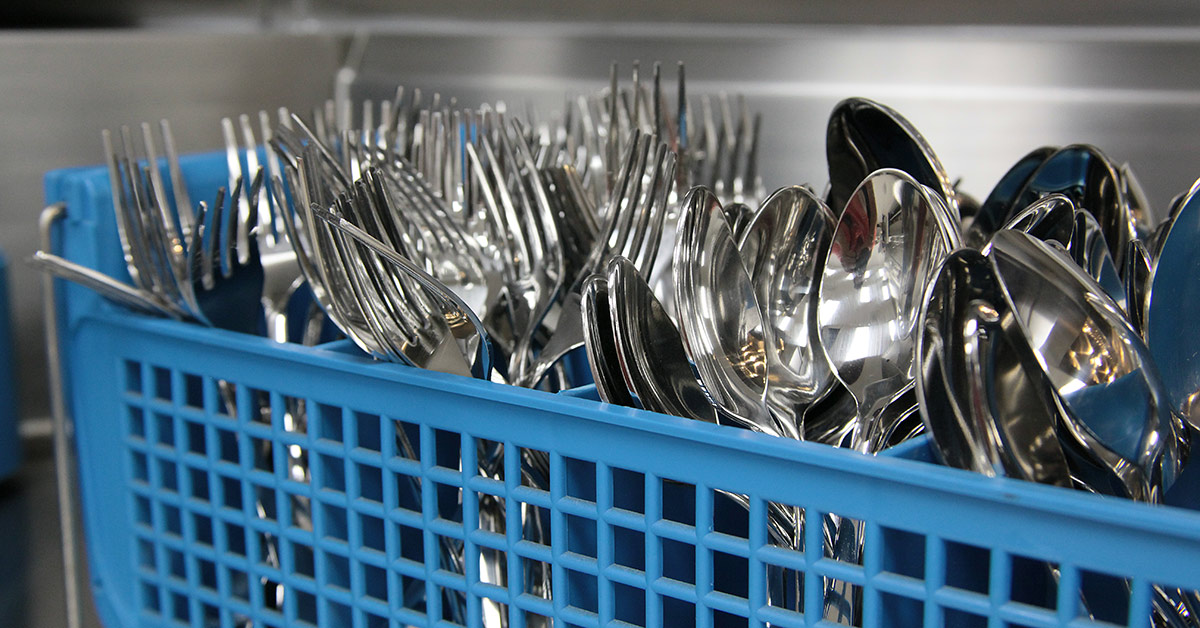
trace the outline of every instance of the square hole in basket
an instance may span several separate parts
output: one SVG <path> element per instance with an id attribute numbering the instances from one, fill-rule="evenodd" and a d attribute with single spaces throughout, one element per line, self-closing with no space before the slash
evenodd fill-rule
<path id="1" fill-rule="evenodd" d="M 178 492 L 179 487 L 177 467 L 174 461 L 159 459 L 157 461 L 159 480 L 159 489 L 169 492 Z"/>
<path id="2" fill-rule="evenodd" d="M 193 454 L 201 455 L 205 455 L 207 451 L 207 441 L 205 433 L 205 428 L 203 424 L 191 421 L 187 421 L 185 424 L 186 443 L 187 451 Z"/>
<path id="3" fill-rule="evenodd" d="M 237 419 L 237 400 L 236 385 L 224 380 L 217 380 L 212 383 L 215 385 L 215 399 L 216 405 L 214 409 L 214 415 L 218 418 L 222 418 L 233 420 Z"/>
<path id="4" fill-rule="evenodd" d="M 714 609 L 712 612 L 712 625 L 716 628 L 742 628 L 749 625 L 748 619 L 742 616 Z"/>
<path id="5" fill-rule="evenodd" d="M 550 479 L 548 472 L 550 464 L 548 451 L 532 448 L 520 447 L 522 471 L 521 484 L 527 487 L 544 491 L 550 491 Z"/>
<path id="6" fill-rule="evenodd" d="M 889 626 L 921 625 L 923 614 L 923 601 L 889 593 L 880 593 L 880 625 Z M 861 595 L 860 589 L 855 587 L 856 595 Z M 855 598 L 855 604 L 861 603 L 861 599 Z"/>
<path id="7" fill-rule="evenodd" d="M 201 625 L 208 627 L 209 626 L 219 626 L 221 612 L 218 607 L 207 603 L 201 603 Z"/>
<path id="8" fill-rule="evenodd" d="M 287 433 L 303 436 L 307 436 L 309 428 L 306 401 L 302 398 L 284 395 L 280 395 L 279 398 L 282 405 L 283 416 L 282 427 Z"/>
<path id="9" fill-rule="evenodd" d="M 696 550 L 695 545 L 661 537 L 661 557 L 662 563 L 661 568 L 663 577 L 694 585 L 695 581 L 696 561 Z"/>
<path id="10" fill-rule="evenodd" d="M 565 483 L 564 492 L 568 496 L 589 502 L 596 502 L 596 466 L 594 462 L 570 458 L 564 458 Z"/>
<path id="11" fill-rule="evenodd" d="M 456 432 L 438 429 L 434 431 L 434 437 L 435 457 L 434 464 L 439 467 L 455 471 L 461 471 L 461 435 Z"/>
<path id="12" fill-rule="evenodd" d="M 747 598 L 749 563 L 746 558 L 719 551 L 712 551 L 712 567 L 713 589 L 719 592 L 742 598 Z"/>
<path id="13" fill-rule="evenodd" d="M 159 596 L 159 588 L 152 584 L 147 582 L 141 582 L 141 598 L 142 608 L 147 611 L 154 613 L 161 613 L 161 604 Z"/>
<path id="14" fill-rule="evenodd" d="M 528 611 L 522 611 L 525 619 L 525 626 L 528 628 L 553 628 L 554 623 L 552 618 Z"/>
<path id="15" fill-rule="evenodd" d="M 635 626 L 645 626 L 646 597 L 645 590 L 618 583 L 613 583 L 614 618 L 618 621 L 622 621 Z"/>
<path id="16" fill-rule="evenodd" d="M 523 540 L 541 545 L 549 546 L 551 542 L 551 521 L 550 510 L 539 506 L 523 503 L 521 507 L 523 520 L 522 527 L 522 536 Z"/>
<path id="17" fill-rule="evenodd" d="M 295 605 L 295 613 L 297 620 L 311 624 L 315 626 L 318 622 L 317 603 L 315 596 L 309 593 L 293 588 L 289 590 L 289 596 L 291 603 Z"/>
<path id="18" fill-rule="evenodd" d="M 320 509 L 325 537 L 337 539 L 343 541 L 348 541 L 348 515 L 346 509 L 330 504 L 321 504 Z"/>
<path id="19" fill-rule="evenodd" d="M 943 615 L 942 624 L 945 628 L 986 628 L 988 625 L 988 618 L 952 608 L 942 608 Z"/>
<path id="20" fill-rule="evenodd" d="M 315 568 L 314 553 L 312 547 L 308 545 L 299 543 L 289 543 L 291 555 L 291 568 L 294 574 L 308 578 L 315 578 Z"/>
<path id="21" fill-rule="evenodd" d="M 358 412 L 354 412 L 353 417 L 355 432 L 354 447 L 375 452 L 381 451 L 381 420 L 378 415 Z"/>
<path id="22" fill-rule="evenodd" d="M 287 444 L 285 450 L 285 457 L 287 468 L 287 475 L 290 480 L 295 482 L 308 483 L 310 478 L 309 454 L 308 451 L 298 444 Z"/>
<path id="23" fill-rule="evenodd" d="M 394 419 L 392 419 L 392 433 L 387 434 L 395 439 L 394 456 L 413 461 L 420 459 L 420 429 L 418 425 Z"/>
<path id="24" fill-rule="evenodd" d="M 269 391 L 264 390 L 251 387 L 245 387 L 249 404 L 249 408 L 248 419 L 250 422 L 268 426 L 272 426 L 272 416 L 271 395 Z"/>
<path id="25" fill-rule="evenodd" d="M 131 451 L 131 465 L 132 477 L 136 480 L 145 483 L 149 482 L 148 460 L 146 455 L 137 451 Z"/>
<path id="26" fill-rule="evenodd" d="M 226 579 L 229 583 L 230 591 L 230 595 L 237 600 L 245 603 L 249 603 L 250 595 L 250 582 L 247 572 L 241 569 L 234 568 L 225 570 Z"/>
<path id="27" fill-rule="evenodd" d="M 215 592 L 218 588 L 217 573 L 216 563 L 203 559 L 196 559 L 196 569 L 200 585 Z"/>
<path id="28" fill-rule="evenodd" d="M 864 525 L 862 521 L 849 517 L 839 516 L 835 514 L 827 514 L 821 519 L 827 535 L 831 535 L 834 540 L 832 544 L 824 543 L 824 557 L 830 559 L 850 564 L 861 565 Z M 810 526 L 816 522 L 809 522 Z"/>
<path id="29" fill-rule="evenodd" d="M 312 500 L 302 495 L 289 494 L 287 495 L 288 515 L 288 526 L 308 532 L 311 532 L 313 528 L 312 513 Z"/>
<path id="30" fill-rule="evenodd" d="M 456 589 L 442 588 L 442 619 L 448 624 L 452 626 L 467 626 L 467 594 Z"/>
<path id="31" fill-rule="evenodd" d="M 156 569 L 156 546 L 151 542 L 145 539 L 138 539 L 137 544 L 137 549 L 138 563 L 140 567 L 153 571 Z"/>
<path id="32" fill-rule="evenodd" d="M 373 466 L 355 463 L 355 468 L 357 472 L 359 494 L 359 498 L 382 504 L 383 499 L 382 476 L 382 470 Z"/>
<path id="33" fill-rule="evenodd" d="M 204 381 L 202 377 L 195 374 L 183 373 L 183 403 L 187 406 L 196 409 L 204 410 Z"/>
<path id="34" fill-rule="evenodd" d="M 231 523 L 224 523 L 225 551 L 230 554 L 237 556 L 245 557 L 247 554 L 245 534 L 245 529 L 239 525 Z"/>
<path id="35" fill-rule="evenodd" d="M 947 586 L 978 593 L 985 594 L 989 592 L 991 551 L 987 548 L 950 541 L 943 541 L 945 557 L 945 582 Z"/>
<path id="36" fill-rule="evenodd" d="M 1130 592 L 1127 580 L 1108 574 L 1085 570 L 1080 570 L 1081 597 L 1077 606 L 1077 616 L 1086 618 L 1089 612 L 1097 620 L 1106 621 L 1116 624 L 1126 623 L 1129 614 Z"/>
<path id="37" fill-rule="evenodd" d="M 172 592 L 170 596 L 171 602 L 171 615 L 176 621 L 187 624 L 190 620 L 189 598 L 184 594 L 177 592 Z"/>
<path id="38" fill-rule="evenodd" d="M 803 602 L 804 572 L 791 568 L 767 563 L 763 565 L 768 598 L 766 604 L 774 608 L 798 612 L 803 612 Z"/>
<path id="39" fill-rule="evenodd" d="M 387 582 L 387 573 L 384 569 L 368 564 L 362 563 L 361 565 L 364 593 L 368 596 L 386 604 L 388 599 Z"/>
<path id="40" fill-rule="evenodd" d="M 324 553 L 325 571 L 325 578 L 330 585 L 350 590 L 350 563 L 349 559 L 334 553 Z"/>
<path id="41" fill-rule="evenodd" d="M 567 551 L 584 556 L 593 558 L 597 558 L 597 522 L 591 519 L 567 514 L 565 518 L 567 542 Z"/>
<path id="42" fill-rule="evenodd" d="M 345 465 L 343 457 L 321 454 L 316 457 L 318 463 L 313 470 L 314 474 L 312 480 L 316 488 L 331 490 L 341 493 L 346 491 Z"/>
<path id="43" fill-rule="evenodd" d="M 663 520 L 694 527 L 696 523 L 695 515 L 696 511 L 696 487 L 692 484 L 664 478 L 661 482 L 662 508 L 661 516 Z"/>
<path id="44" fill-rule="evenodd" d="M 316 422 L 317 436 L 320 439 L 339 443 L 343 442 L 343 427 L 344 417 L 342 408 L 326 404 L 315 403 L 315 412 L 309 412 L 309 420 Z"/>
<path id="45" fill-rule="evenodd" d="M 274 489 L 266 486 L 254 485 L 255 502 L 256 516 L 260 519 L 274 523 L 278 521 L 278 506 L 277 499 L 278 495 Z"/>
<path id="46" fill-rule="evenodd" d="M 612 502 L 614 507 L 637 513 L 645 513 L 645 480 L 643 474 L 619 468 L 612 468 Z"/>
<path id="47" fill-rule="evenodd" d="M 325 602 L 325 612 L 319 622 L 321 626 L 352 626 L 352 613 L 350 607 L 327 600 Z"/>
<path id="48" fill-rule="evenodd" d="M 400 549 L 400 555 L 403 559 L 420 563 L 424 562 L 424 534 L 422 529 L 405 525 L 397 525 L 399 533 Z"/>
<path id="49" fill-rule="evenodd" d="M 524 580 L 523 590 L 526 594 L 543 599 L 550 600 L 552 593 L 552 567 L 549 563 L 522 557 L 521 561 Z"/>
<path id="50" fill-rule="evenodd" d="M 218 454 L 222 461 L 237 465 L 241 457 L 238 453 L 237 433 L 217 428 L 217 432 Z"/>
<path id="51" fill-rule="evenodd" d="M 184 555 L 180 552 L 173 549 L 167 548 L 164 550 L 165 556 L 165 565 L 166 573 L 169 577 L 177 579 L 181 581 L 186 581 L 187 577 L 186 566 Z"/>
<path id="52" fill-rule="evenodd" d="M 213 546 L 214 542 L 212 518 L 204 514 L 192 513 L 192 525 L 195 537 L 195 541 L 199 544 L 207 546 Z"/>
<path id="53" fill-rule="evenodd" d="M 804 549 L 803 544 L 804 534 L 805 514 L 802 508 L 781 502 L 767 501 L 767 544 L 774 547 L 794 551 L 798 554 L 802 554 Z"/>
<path id="54" fill-rule="evenodd" d="M 385 550 L 385 529 L 383 520 L 373 516 L 365 515 L 360 515 L 361 537 L 363 547 L 383 553 Z"/>
<path id="55" fill-rule="evenodd" d="M 126 392 L 138 394 L 142 392 L 142 379 L 141 364 L 127 359 L 124 363 L 124 388 Z"/>
<path id="56" fill-rule="evenodd" d="M 661 624 L 666 627 L 675 628 L 693 628 L 697 622 L 696 608 L 694 604 L 686 601 L 664 596 L 661 600 L 661 609 L 662 613 Z"/>
<path id="57" fill-rule="evenodd" d="M 155 433 L 155 438 L 158 443 L 165 446 L 173 448 L 175 445 L 174 420 L 172 416 L 164 413 L 154 413 Z"/>
<path id="58" fill-rule="evenodd" d="M 480 578 L 482 582 L 504 587 L 507 579 L 507 567 L 508 555 L 505 551 L 485 546 L 479 546 L 480 562 Z"/>
<path id="59" fill-rule="evenodd" d="M 476 445 L 477 457 L 480 475 L 503 482 L 505 477 L 505 452 L 503 443 L 486 439 L 476 439 Z"/>
<path id="60" fill-rule="evenodd" d="M 749 512 L 743 504 L 748 502 L 748 495 L 718 491 L 712 491 L 713 517 L 713 531 L 741 539 L 749 539 Z"/>
<path id="61" fill-rule="evenodd" d="M 129 422 L 129 432 L 131 436 L 140 439 L 146 439 L 145 411 L 141 408 L 136 406 L 127 406 Z"/>
<path id="62" fill-rule="evenodd" d="M 399 509 L 418 514 L 423 510 L 420 479 L 411 475 L 400 473 L 395 473 L 396 504 Z"/>
<path id="63" fill-rule="evenodd" d="M 460 576 L 464 574 L 465 567 L 460 559 L 463 553 L 463 542 L 453 537 L 439 535 L 435 535 L 437 542 L 436 546 L 439 550 L 438 567 L 441 571 Z M 453 555 L 455 559 L 451 559 Z"/>
<path id="64" fill-rule="evenodd" d="M 443 520 L 459 524 L 463 523 L 462 518 L 462 489 L 456 486 L 438 483 L 433 484 L 436 496 L 438 511 L 438 517 Z"/>
<path id="65" fill-rule="evenodd" d="M 897 574 L 917 579 L 924 579 L 925 568 L 926 540 L 923 535 L 893 528 L 881 527 L 878 551 L 882 551 L 882 567 L 883 571 Z M 871 539 L 868 543 L 875 543 Z"/>
<path id="66" fill-rule="evenodd" d="M 567 604 L 572 607 L 592 613 L 598 613 L 597 577 L 568 569 L 564 571 L 567 576 L 567 591 L 568 595 Z"/>
<path id="67" fill-rule="evenodd" d="M 281 540 L 277 536 L 259 531 L 254 532 L 256 540 L 258 552 L 258 563 L 264 566 L 277 569 L 282 568 L 280 552 L 280 547 Z"/>
<path id="68" fill-rule="evenodd" d="M 139 495 L 135 495 L 134 502 L 134 512 L 135 520 L 141 524 L 149 527 L 153 527 L 152 508 L 151 501 L 147 498 Z"/>
<path id="69" fill-rule="evenodd" d="M 275 470 L 274 444 L 271 440 L 254 437 L 250 439 L 254 461 L 254 467 L 258 470 L 273 474 Z"/>
<path id="70" fill-rule="evenodd" d="M 390 624 L 387 618 L 371 614 L 364 611 L 363 615 L 365 628 L 389 628 Z"/>
<path id="71" fill-rule="evenodd" d="M 179 508 L 169 505 L 163 504 L 160 505 L 162 517 L 163 527 L 166 532 L 178 536 L 182 536 L 182 518 Z"/>
<path id="72" fill-rule="evenodd" d="M 641 532 L 624 528 L 619 526 L 611 526 L 614 564 L 645 572 L 645 535 Z"/>
<path id="73" fill-rule="evenodd" d="M 240 481 L 234 478 L 225 476 L 221 476 L 221 504 L 226 508 L 241 511 L 244 505 L 243 498 L 242 485 Z"/>
<path id="74" fill-rule="evenodd" d="M 152 372 L 152 376 L 154 380 L 154 396 L 158 399 L 168 401 L 173 400 L 172 387 L 172 378 L 170 369 L 159 367 L 153 367 Z"/>
<path id="75" fill-rule="evenodd" d="M 503 535 L 506 530 L 506 502 L 505 498 L 484 493 L 478 493 L 478 502 L 479 529 L 485 531 Z"/>
<path id="76" fill-rule="evenodd" d="M 1058 565 L 1053 563 L 1016 555 L 1011 555 L 1011 578 L 1010 597 L 1012 601 L 1052 610 L 1057 607 L 1057 579 L 1055 575 Z"/>

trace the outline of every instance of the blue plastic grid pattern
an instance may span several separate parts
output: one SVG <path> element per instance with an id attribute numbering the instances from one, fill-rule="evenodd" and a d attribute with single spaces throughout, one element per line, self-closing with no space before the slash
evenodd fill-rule
<path id="1" fill-rule="evenodd" d="M 74 420 L 94 598 L 107 628 L 241 626 L 483 626 L 485 615 L 504 617 L 510 626 L 750 626 L 822 626 L 822 593 L 828 580 L 861 594 L 865 626 L 1148 626 L 1152 584 L 1200 590 L 1200 514 L 1176 507 L 1153 507 L 938 467 L 919 440 L 888 457 L 874 457 L 614 406 L 567 394 L 552 395 L 371 361 L 343 342 L 309 348 L 124 313 L 77 286 L 60 285 L 58 299 L 67 395 Z M 104 170 L 92 167 L 47 175 L 47 198 L 68 204 L 57 238 L 66 257 L 117 274 L 122 273 Z M 824 550 L 822 520 L 831 513 L 863 526 L 863 560 L 846 562 Z M 224 175 L 219 156 L 185 159 L 193 198 L 207 198 Z M 776 506 L 801 510 L 807 522 L 795 547 L 768 534 L 768 511 Z M 531 454 L 548 460 L 548 484 L 535 487 L 522 467 Z M 1200 505 L 1195 472 L 1181 481 L 1171 499 Z M 479 451 L 500 450 L 503 463 L 485 474 L 479 470 Z M 495 508 L 511 522 L 537 520 L 548 533 L 496 524 Z M 527 583 L 540 568 L 551 572 L 551 594 Z M 507 578 L 484 575 L 493 563 L 500 565 Z M 1085 618 L 1080 595 L 1098 619 Z M 747 510 L 727 495 L 743 496 Z"/>

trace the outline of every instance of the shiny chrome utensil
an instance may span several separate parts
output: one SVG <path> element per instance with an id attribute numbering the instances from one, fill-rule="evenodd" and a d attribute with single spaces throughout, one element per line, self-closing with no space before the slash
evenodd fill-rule
<path id="1" fill-rule="evenodd" d="M 1075 235 L 1077 223 L 1075 205 L 1066 197 L 1060 194 L 1050 194 L 1035 202 L 1009 219 L 1002 228 L 1022 231 L 1042 241 L 1055 244 L 1066 250 L 1070 250 Z"/>
<path id="2" fill-rule="evenodd" d="M 707 188 L 695 187 L 684 198 L 674 253 L 673 270 L 676 292 L 675 309 L 687 354 L 712 402 L 719 410 L 721 418 L 740 426 L 779 436 L 799 437 L 795 422 L 776 420 L 765 403 L 767 387 L 767 354 L 763 346 L 772 341 L 770 329 L 765 326 L 752 282 L 743 264 L 718 198 Z"/>
<path id="3" fill-rule="evenodd" d="M 632 261 L 617 255 L 607 264 L 607 279 L 611 324 L 615 338 L 621 372 L 627 389 L 633 393 L 640 407 L 657 412 L 694 419 L 710 423 L 718 423 L 717 412 L 694 375 L 678 330 Z"/>
<path id="4" fill-rule="evenodd" d="M 1170 414 L 1169 399 L 1149 352 L 1116 303 L 1105 294 L 1102 287 L 1072 263 L 1066 255 L 1025 234 L 1013 230 L 995 233 L 985 253 L 993 264 L 1012 309 L 1026 337 L 1055 390 L 1066 430 L 1065 449 L 1070 457 L 1074 453 L 1075 472 L 1090 487 L 1112 486 L 1112 490 L 1097 488 L 1100 492 L 1125 495 L 1141 501 L 1157 501 L 1178 475 L 1181 464 Z"/>
<path id="5" fill-rule="evenodd" d="M 1150 353 L 1157 363 L 1173 409 L 1195 429 L 1200 429 L 1200 361 L 1200 336 L 1191 308 L 1180 305 L 1200 302 L 1200 247 L 1196 238 L 1200 231 L 1200 180 L 1181 201 L 1169 222 L 1161 251 L 1153 270 L 1145 322 L 1145 334 Z"/>
<path id="6" fill-rule="evenodd" d="M 1061 193 L 1071 199 L 1078 209 L 1089 212 L 1098 223 L 1113 260 L 1118 268 L 1124 263 L 1125 243 L 1137 233 L 1129 205 L 1124 195 L 1124 187 L 1110 160 L 1097 147 L 1079 144 L 1063 147 L 1047 157 L 1029 177 L 1016 197 L 1016 207 L 1026 207 L 1048 193 Z"/>
<path id="7" fill-rule="evenodd" d="M 843 428 L 852 435 L 855 449 L 865 450 L 875 431 L 889 431 L 876 420 L 890 402 L 910 387 L 915 377 L 915 350 L 918 313 L 926 287 L 942 261 L 958 244 L 958 236 L 947 210 L 935 196 L 908 175 L 898 170 L 880 170 L 868 176 L 851 196 L 837 224 L 820 283 L 817 314 L 821 345 L 836 375 L 854 397 L 858 415 Z"/>
<path id="8" fill-rule="evenodd" d="M 775 355 L 769 362 L 768 404 L 800 426 L 804 411 L 828 391 L 835 378 L 821 350 L 817 322 L 817 294 L 824 261 L 831 243 L 836 221 L 830 209 L 806 187 L 793 186 L 780 189 L 770 195 L 757 212 L 739 240 L 739 251 L 749 273 L 766 323 L 771 329 L 774 341 L 765 349 Z"/>
<path id="9" fill-rule="evenodd" d="M 1110 252 L 1111 248 L 1106 242 L 1100 225 L 1088 211 L 1078 211 L 1075 216 L 1076 220 L 1075 236 L 1068 250 L 1075 263 L 1097 282 L 1104 290 L 1106 294 L 1116 302 L 1123 312 L 1127 310 L 1127 291 L 1121 280 L 1121 275 Z"/>
<path id="10" fill-rule="evenodd" d="M 1000 179 L 993 188 L 976 213 L 964 237 L 966 245 L 976 248 L 982 248 L 994 233 L 1008 223 L 1024 206 L 1017 206 L 1018 198 L 1029 179 L 1047 158 L 1057 151 L 1056 147 L 1046 146 L 1035 149 L 1017 161 Z"/>
<path id="11" fill-rule="evenodd" d="M 629 407 L 639 407 L 624 380 L 610 306 L 608 282 L 604 275 L 593 275 L 584 282 L 581 305 L 582 322 L 590 367 L 598 394 L 603 401 Z"/>
<path id="12" fill-rule="evenodd" d="M 957 232 L 960 218 L 955 200 L 957 196 L 952 181 L 927 141 L 906 118 L 890 107 L 865 98 L 849 98 L 838 103 L 830 115 L 826 135 L 826 151 L 830 175 L 830 189 L 826 201 L 836 212 L 844 207 L 860 184 L 872 173 L 881 169 L 893 168 L 905 172 L 916 181 L 930 188 L 948 208 Z"/>
<path id="13" fill-rule="evenodd" d="M 992 476 L 1005 476 L 1061 486 L 1072 486 L 1068 464 L 1056 434 L 1058 412 L 1052 388 L 1023 333 L 990 261 L 974 249 L 960 249 L 947 257 L 929 291 L 921 315 L 918 338 L 916 393 L 922 419 L 944 464 Z"/>

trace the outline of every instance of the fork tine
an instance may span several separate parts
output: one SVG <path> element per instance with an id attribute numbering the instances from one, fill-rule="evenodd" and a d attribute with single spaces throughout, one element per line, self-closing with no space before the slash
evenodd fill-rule
<path id="1" fill-rule="evenodd" d="M 245 179 L 246 171 L 242 166 L 241 158 L 233 122 L 229 117 L 221 119 L 230 183 L 230 189 L 234 189 L 235 179 Z M 236 208 L 236 216 L 232 221 L 235 225 L 239 222 L 244 221 L 249 212 L 249 201 L 241 194 L 231 194 L 228 199 L 231 204 L 231 209 Z M 243 231 L 239 230 L 232 235 L 236 238 L 234 249 L 237 255 L 236 263 L 241 264 L 248 264 L 248 250 L 247 234 Z"/>
<path id="2" fill-rule="evenodd" d="M 648 230 L 641 236 L 635 264 L 644 278 L 648 279 L 658 254 L 665 224 L 670 208 L 670 194 L 673 186 L 677 160 L 676 154 L 660 142 L 655 162 L 654 182 L 651 187 L 650 207 L 648 211 L 651 215 Z"/>
<path id="3" fill-rule="evenodd" d="M 145 290 L 150 289 L 149 276 L 143 274 L 139 251 L 135 250 L 132 245 L 136 231 L 128 211 L 127 194 L 125 188 L 125 180 L 120 160 L 118 159 L 110 130 L 104 129 L 102 135 L 106 162 L 109 172 L 112 201 L 120 240 L 127 269 L 135 286 Z"/>
<path id="4" fill-rule="evenodd" d="M 195 227 L 196 222 L 186 184 L 179 162 L 178 153 L 169 120 L 161 119 L 159 123 L 169 174 L 175 199 L 175 207 L 179 222 L 181 236 L 186 239 Z"/>
<path id="5" fill-rule="evenodd" d="M 240 263 L 238 255 L 239 251 L 239 239 L 245 235 L 243 230 L 239 228 L 239 213 L 236 205 L 242 197 L 243 179 L 239 175 L 233 185 L 232 191 L 226 198 L 229 207 L 222 207 L 221 224 L 219 234 L 219 243 L 223 277 L 227 278 L 231 277 L 235 266 Z"/>
<path id="6" fill-rule="evenodd" d="M 241 114 L 238 118 L 244 146 L 247 169 L 246 173 L 256 173 L 256 176 L 261 176 L 260 167 L 257 151 L 257 142 L 254 136 L 254 132 L 247 114 Z M 248 195 L 251 205 L 255 210 L 259 207 L 270 207 L 266 186 L 260 186 L 257 192 Z M 270 212 L 265 215 L 259 213 L 255 218 L 255 226 L 265 225 L 269 227 Z M 264 229 L 264 235 L 269 243 L 274 241 L 274 233 L 269 229 Z"/>

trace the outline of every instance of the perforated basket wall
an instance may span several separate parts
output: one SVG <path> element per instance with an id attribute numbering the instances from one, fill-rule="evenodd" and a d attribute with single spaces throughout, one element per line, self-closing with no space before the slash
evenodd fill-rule
<path id="1" fill-rule="evenodd" d="M 344 342 L 309 348 L 129 314 L 74 286 L 58 286 L 67 396 L 74 422 L 93 596 L 107 627 L 307 626 L 336 627 L 483 625 L 536 626 L 814 626 L 825 616 L 824 591 L 831 586 L 861 599 L 861 621 L 868 626 L 1028 626 L 1149 625 L 1152 584 L 1200 590 L 1200 514 L 1175 507 L 1153 507 L 946 469 L 933 464 L 923 441 L 878 458 L 608 405 L 571 395 L 551 395 L 370 361 Z M 66 203 L 68 216 L 57 234 L 64 256 L 120 276 L 121 263 L 104 170 L 90 167 L 47 175 L 47 198 Z M 861 561 L 824 548 L 829 513 L 861 527 L 864 543 Z M 219 156 L 185 159 L 193 199 L 210 197 L 224 174 Z M 769 511 L 802 512 L 805 523 L 795 544 L 768 533 Z M 1171 499 L 1196 506 L 1195 478 L 1184 477 Z M 481 473 L 481 455 L 495 464 Z"/>

